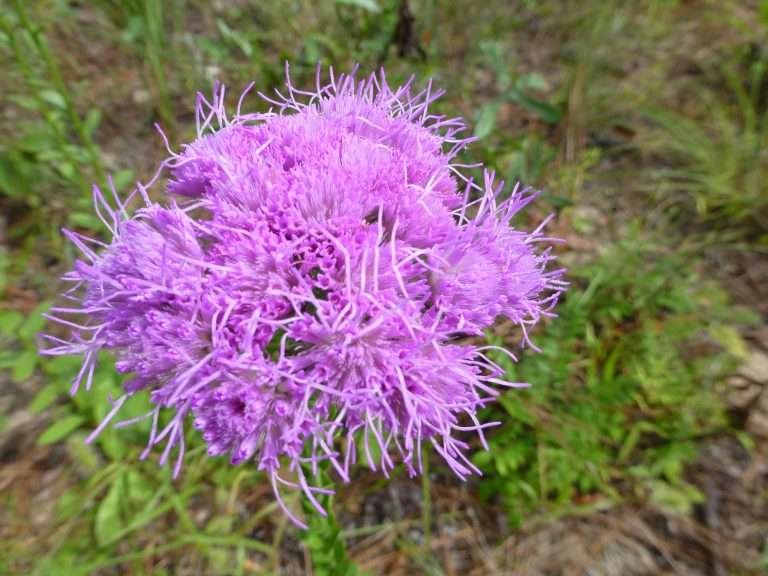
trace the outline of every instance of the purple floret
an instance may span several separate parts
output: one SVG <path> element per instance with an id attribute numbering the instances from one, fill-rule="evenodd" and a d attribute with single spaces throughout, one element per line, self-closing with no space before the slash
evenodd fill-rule
<path id="1" fill-rule="evenodd" d="M 382 73 L 359 81 L 352 75 L 334 77 L 322 86 L 319 74 L 315 91 L 300 91 L 287 80 L 287 95 L 265 99 L 274 107 L 265 114 L 241 114 L 242 96 L 231 118 L 224 111 L 224 88 L 215 88 L 213 102 L 197 97 L 197 139 L 169 157 L 159 169 L 169 172 L 166 201 L 155 203 L 140 184 L 125 203 L 114 194 L 111 203 L 95 188 L 95 208 L 113 237 L 109 244 L 66 232 L 84 256 L 64 278 L 74 286 L 64 295 L 77 304 L 53 309 L 50 317 L 71 329 L 70 340 L 46 336 L 52 344 L 44 353 L 83 355 L 84 362 L 71 390 L 90 387 L 99 350 L 113 351 L 118 371 L 129 375 L 122 395 L 92 437 L 103 429 L 130 396 L 145 391 L 151 396 L 153 425 L 145 456 L 153 446 L 163 444 L 162 463 L 177 449 L 175 472 L 179 472 L 184 452 L 184 425 L 192 421 L 213 455 L 228 454 L 233 464 L 252 461 L 269 475 L 279 500 L 281 486 L 300 487 L 316 506 L 318 489 L 307 484 L 306 472 L 326 460 L 346 482 L 360 446 L 370 468 L 387 474 L 400 462 L 413 476 L 422 470 L 420 445 L 428 441 L 460 478 L 479 472 L 469 459 L 466 432 L 476 432 L 484 444 L 483 429 L 496 423 L 481 423 L 476 412 L 496 398 L 500 386 L 516 386 L 486 354 L 491 347 L 469 343 L 502 316 L 521 326 L 525 342 L 530 328 L 550 313 L 565 286 L 560 269 L 548 270 L 552 256 L 535 245 L 549 240 L 540 233 L 514 229 L 509 220 L 537 194 L 516 188 L 506 200 L 499 200 L 502 188 L 487 171 L 481 185 L 464 175 L 455 157 L 473 139 L 460 137 L 463 121 L 433 114 L 428 107 L 440 94 L 430 88 L 413 95 L 410 82 L 393 91 Z M 169 409 L 174 417 L 160 430 L 158 425 L 160 410 Z"/>

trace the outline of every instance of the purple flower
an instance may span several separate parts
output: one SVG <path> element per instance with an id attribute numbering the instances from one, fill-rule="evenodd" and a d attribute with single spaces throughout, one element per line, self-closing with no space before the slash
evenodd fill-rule
<path id="1" fill-rule="evenodd" d="M 129 396 L 145 391 L 151 395 L 153 425 L 147 449 L 163 444 L 162 463 L 177 449 L 176 474 L 184 454 L 184 424 L 191 420 L 213 455 L 229 454 L 234 464 L 252 461 L 269 476 L 280 500 L 280 485 L 299 487 L 320 508 L 303 470 L 326 460 L 347 481 L 360 444 L 371 468 L 387 474 L 400 461 L 413 476 L 421 471 L 420 444 L 428 441 L 460 478 L 479 472 L 470 461 L 464 432 L 484 433 L 476 412 L 496 397 L 499 386 L 518 386 L 503 380 L 503 372 L 486 354 L 491 347 L 463 342 L 464 336 L 479 335 L 500 316 L 520 325 L 524 333 L 551 311 L 564 287 L 561 270 L 547 270 L 550 254 L 535 248 L 544 239 L 540 228 L 531 233 L 512 228 L 509 220 L 536 196 L 517 187 L 505 201 L 498 200 L 502 189 L 488 172 L 481 184 L 462 174 L 455 157 L 473 139 L 460 137 L 463 121 L 432 114 L 430 104 L 441 95 L 430 87 L 413 95 L 410 82 L 396 90 L 389 87 L 383 73 L 358 81 L 353 75 L 334 77 L 323 87 L 319 73 L 316 89 L 305 93 L 287 81 L 287 94 L 265 99 L 274 107 L 265 114 L 242 114 L 242 96 L 232 117 L 224 113 L 224 88 L 215 87 L 213 102 L 197 97 L 197 140 L 170 154 L 159 170 L 169 172 L 166 201 L 156 204 L 140 184 L 125 202 L 94 189 L 95 208 L 113 237 L 109 244 L 66 232 L 83 255 L 65 279 L 74 285 L 65 295 L 77 304 L 53 309 L 50 317 L 72 329 L 69 341 L 50 335 L 47 354 L 81 354 L 85 359 L 71 391 L 90 386 L 99 350 L 113 351 L 118 371 L 130 375 L 122 396 L 94 435 L 104 428 Z M 159 413 L 166 407 L 174 417 L 159 430 Z"/>

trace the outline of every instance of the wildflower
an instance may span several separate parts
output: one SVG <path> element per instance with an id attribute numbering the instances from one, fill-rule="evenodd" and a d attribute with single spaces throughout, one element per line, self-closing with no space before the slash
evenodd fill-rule
<path id="1" fill-rule="evenodd" d="M 50 317 L 72 329 L 69 341 L 51 336 L 47 354 L 81 354 L 85 360 L 71 390 L 91 386 L 97 355 L 102 349 L 114 352 L 118 372 L 129 374 L 123 395 L 93 435 L 101 431 L 130 396 L 146 391 L 154 404 L 148 449 L 163 444 L 161 464 L 177 449 L 175 473 L 179 472 L 184 452 L 184 425 L 189 420 L 201 434 L 211 455 L 229 454 L 233 464 L 252 461 L 269 475 L 279 501 L 281 486 L 299 487 L 321 509 L 304 471 L 325 460 L 347 481 L 360 444 L 370 467 L 387 475 L 399 461 L 413 475 L 421 472 L 420 445 L 428 441 L 460 478 L 479 472 L 468 458 L 467 430 L 477 432 L 484 444 L 483 429 L 495 423 L 480 423 L 476 411 L 496 398 L 500 386 L 513 386 L 487 354 L 490 347 L 462 342 L 463 336 L 479 335 L 499 317 L 507 317 L 526 331 L 551 311 L 564 287 L 560 270 L 547 270 L 550 252 L 537 250 L 542 228 L 530 233 L 513 228 L 509 220 L 536 196 L 517 187 L 505 201 L 490 172 L 480 184 L 463 175 L 455 157 L 473 139 L 460 137 L 463 121 L 434 114 L 429 107 L 440 94 L 428 88 L 414 95 L 410 84 L 391 89 L 382 73 L 363 80 L 341 75 L 322 86 L 319 74 L 315 91 L 305 93 L 287 81 L 287 94 L 265 99 L 274 107 L 266 114 L 242 114 L 242 96 L 232 117 L 225 113 L 223 87 L 215 87 L 213 101 L 197 97 L 197 139 L 165 160 L 160 169 L 168 171 L 167 198 L 156 204 L 140 184 L 124 203 L 114 192 L 112 202 L 94 188 L 95 208 L 112 236 L 110 244 L 66 232 L 83 256 L 64 278 L 74 285 L 66 294 L 78 306 L 53 308 Z M 174 416 L 161 430 L 158 423 L 163 408 Z M 286 468 L 296 481 L 284 478 Z"/>

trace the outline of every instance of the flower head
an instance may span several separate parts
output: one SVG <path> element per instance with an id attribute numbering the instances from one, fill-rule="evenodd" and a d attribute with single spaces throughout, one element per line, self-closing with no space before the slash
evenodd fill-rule
<path id="1" fill-rule="evenodd" d="M 168 177 L 166 200 L 156 204 L 140 184 L 125 203 L 115 195 L 111 203 L 95 188 L 95 207 L 113 237 L 108 245 L 67 231 L 83 255 L 65 279 L 75 285 L 66 293 L 78 306 L 53 308 L 51 317 L 72 329 L 70 341 L 51 336 L 47 354 L 81 354 L 85 362 L 72 387 L 90 386 L 98 351 L 113 351 L 118 371 L 130 375 L 103 428 L 129 396 L 146 391 L 155 407 L 149 415 L 154 422 L 147 449 L 163 443 L 162 463 L 177 449 L 177 473 L 184 453 L 184 424 L 191 420 L 213 455 L 228 454 L 234 464 L 251 461 L 269 474 L 279 499 L 279 485 L 300 486 L 314 504 L 319 489 L 308 485 L 303 468 L 327 459 L 341 478 L 347 480 L 360 443 L 370 466 L 386 474 L 400 461 L 412 475 L 421 471 L 420 444 L 428 441 L 461 478 L 478 471 L 468 458 L 467 430 L 484 435 L 476 412 L 496 397 L 504 372 L 485 355 L 489 348 L 461 341 L 466 335 L 479 335 L 501 316 L 521 326 L 524 332 L 550 312 L 564 286 L 560 270 L 548 270 L 549 252 L 537 250 L 542 228 L 530 233 L 513 228 L 509 220 L 536 195 L 517 187 L 506 200 L 499 200 L 502 187 L 489 172 L 481 184 L 463 175 L 455 157 L 472 139 L 459 137 L 463 122 L 431 113 L 430 105 L 440 94 L 430 87 L 414 95 L 410 83 L 392 90 L 382 73 L 363 80 L 341 75 L 307 93 L 287 82 L 287 95 L 265 99 L 274 107 L 265 114 L 242 114 L 242 97 L 233 116 L 224 113 L 224 89 L 216 86 L 212 103 L 198 96 L 196 140 L 162 162 Z M 161 409 L 171 410 L 174 418 L 160 431 L 157 418 Z M 279 475 L 286 469 L 296 478 L 296 484 Z"/>

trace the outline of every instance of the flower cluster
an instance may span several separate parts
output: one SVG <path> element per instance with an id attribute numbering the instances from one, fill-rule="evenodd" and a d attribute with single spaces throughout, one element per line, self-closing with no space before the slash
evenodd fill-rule
<path id="1" fill-rule="evenodd" d="M 90 387 L 99 350 L 114 352 L 118 372 L 129 375 L 121 397 L 95 434 L 105 427 L 129 396 L 147 391 L 155 408 L 147 415 L 153 423 L 147 450 L 163 443 L 162 463 L 177 449 L 177 474 L 184 454 L 184 423 L 189 420 L 204 438 L 210 455 L 228 454 L 234 464 L 253 461 L 270 476 L 279 500 L 280 485 L 299 487 L 319 507 L 306 471 L 326 460 L 345 481 L 360 449 L 370 467 L 386 474 L 400 461 L 412 475 L 421 472 L 421 442 L 429 442 L 460 478 L 478 472 L 467 456 L 469 445 L 461 433 L 474 430 L 485 442 L 477 411 L 497 396 L 499 386 L 517 386 L 503 380 L 503 372 L 487 355 L 490 347 L 472 343 L 499 317 L 508 318 L 525 331 L 551 311 L 564 287 L 561 270 L 547 270 L 550 254 L 536 248 L 545 239 L 540 228 L 530 233 L 513 228 L 509 220 L 536 196 L 517 187 L 504 201 L 490 172 L 478 183 L 463 174 L 455 156 L 473 139 L 460 137 L 463 121 L 434 114 L 429 107 L 440 94 L 430 87 L 414 94 L 410 83 L 392 90 L 382 73 L 359 81 L 352 75 L 333 77 L 323 86 L 319 75 L 315 91 L 300 91 L 287 80 L 287 93 L 265 99 L 273 108 L 262 114 L 242 114 L 242 96 L 233 115 L 225 114 L 223 87 L 215 87 L 212 102 L 197 96 L 197 139 L 174 153 L 160 167 L 168 177 L 164 202 L 154 202 L 141 184 L 126 201 L 94 191 L 95 208 L 113 238 L 109 244 L 66 231 L 83 255 L 64 279 L 74 284 L 65 295 L 77 304 L 53 309 L 49 317 L 71 328 L 70 340 L 48 335 L 48 354 L 79 354 L 85 359 L 72 388 Z M 162 428 L 157 424 L 164 408 L 173 416 Z"/>

